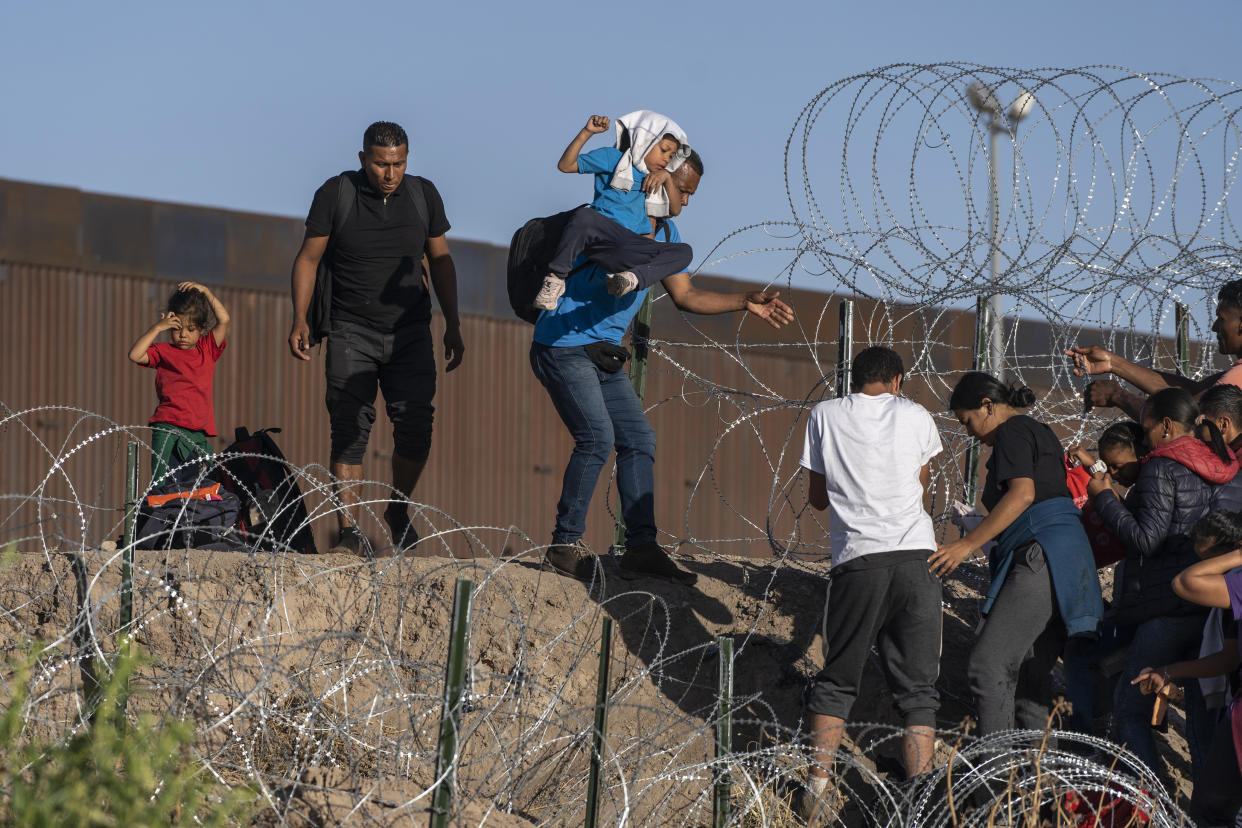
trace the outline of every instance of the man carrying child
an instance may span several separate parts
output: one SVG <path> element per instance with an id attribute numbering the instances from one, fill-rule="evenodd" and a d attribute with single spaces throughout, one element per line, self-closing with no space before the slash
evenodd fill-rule
<path id="1" fill-rule="evenodd" d="M 659 219 L 680 214 L 683 195 L 672 175 L 688 158 L 691 151 L 683 131 L 673 120 L 648 110 L 640 110 L 618 118 L 616 145 L 580 154 L 588 139 L 609 129 L 609 117 L 593 115 L 564 151 L 557 165 L 560 172 L 594 175 L 594 198 L 589 206 L 578 208 L 564 230 L 541 289 L 534 302 L 535 307 L 552 312 L 566 289 L 566 281 L 574 272 L 580 254 L 603 269 L 609 293 L 615 297 L 650 287 L 664 278 L 686 270 L 694 257 L 690 246 L 679 242 L 660 243 L 652 240 L 649 216 Z"/>
<path id="2" fill-rule="evenodd" d="M 597 576 L 597 558 L 582 542 L 588 508 L 601 471 L 615 445 L 618 484 L 626 533 L 622 571 L 667 577 L 691 585 L 696 576 L 678 567 L 657 540 L 654 482 L 655 434 L 620 359 L 608 360 L 608 350 L 628 353 L 620 343 L 647 295 L 647 288 L 617 296 L 608 290 L 605 270 L 593 264 L 567 281 L 567 291 L 554 311 L 544 312 L 537 321 L 530 353 L 531 368 L 548 393 L 575 444 L 565 471 L 552 540 L 543 562 L 546 568 L 587 581 Z M 676 307 L 692 313 L 711 314 L 744 311 L 778 328 L 793 320 L 792 310 L 777 298 L 777 292 L 721 293 L 694 287 L 688 273 L 676 273 L 662 281 Z M 703 171 L 702 161 L 693 152 L 674 174 L 681 208 L 696 191 Z M 676 243 L 681 238 L 672 220 L 660 223 L 656 244 Z"/>

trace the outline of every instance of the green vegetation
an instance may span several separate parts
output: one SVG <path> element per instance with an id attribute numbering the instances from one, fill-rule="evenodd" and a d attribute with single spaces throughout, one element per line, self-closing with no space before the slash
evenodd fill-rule
<path id="1" fill-rule="evenodd" d="M 128 722 L 123 713 L 126 688 L 141 660 L 125 653 L 114 659 L 110 675 L 102 664 L 96 666 L 96 675 L 108 675 L 96 694 L 92 721 L 63 742 L 24 741 L 22 712 L 30 692 L 30 671 L 44 651 L 38 648 L 14 670 L 11 700 L 0 721 L 0 826 L 43 828 L 119 826 L 125 828 L 187 824 L 221 827 L 243 821 L 254 799 L 252 790 L 222 786 L 192 754 L 195 727 L 188 721 L 161 721 L 147 712 Z"/>

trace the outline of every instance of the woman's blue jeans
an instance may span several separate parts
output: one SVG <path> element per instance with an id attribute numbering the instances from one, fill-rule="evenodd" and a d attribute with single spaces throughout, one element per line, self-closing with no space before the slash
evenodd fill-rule
<path id="1" fill-rule="evenodd" d="M 1137 626 L 1114 697 L 1115 741 L 1126 746 L 1159 775 L 1162 770 L 1150 721 L 1155 696 L 1142 694 L 1139 687 L 1130 683 L 1145 667 L 1159 668 L 1172 663 L 1197 658 L 1202 637 L 1205 613 L 1181 616 L 1165 616 L 1148 619 Z M 1197 680 L 1188 680 L 1182 684 L 1185 694 L 1183 703 L 1186 714 L 1187 730 L 1186 736 L 1194 775 L 1198 775 L 1209 744 L 1214 723 L 1207 709 Z"/>

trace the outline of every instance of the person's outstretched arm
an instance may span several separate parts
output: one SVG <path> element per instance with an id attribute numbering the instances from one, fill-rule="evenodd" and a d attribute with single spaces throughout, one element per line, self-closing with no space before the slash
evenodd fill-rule
<path id="1" fill-rule="evenodd" d="M 226 308 L 210 289 L 199 283 L 191 281 L 185 281 L 178 284 L 178 290 L 187 290 L 192 289 L 200 291 L 207 297 L 217 321 L 211 332 L 217 346 L 223 345 L 227 336 L 231 320 Z"/>
<path id="2" fill-rule="evenodd" d="M 665 277 L 662 283 L 675 305 L 681 310 L 692 313 L 710 315 L 744 311 L 762 319 L 774 328 L 779 328 L 793 320 L 794 316 L 792 309 L 778 298 L 779 292 L 764 292 L 760 291 L 728 293 L 696 288 L 687 272 Z"/>
<path id="3" fill-rule="evenodd" d="M 1178 574 L 1173 581 L 1174 592 L 1183 599 L 1202 606 L 1228 608 L 1231 606 L 1229 592 L 1224 576 L 1231 570 L 1242 565 L 1242 550 L 1234 550 L 1225 554 L 1199 561 Z"/>
<path id="4" fill-rule="evenodd" d="M 458 306 L 457 281 L 454 263 L 452 259 L 446 237 L 442 235 L 427 239 L 426 247 L 429 269 L 429 277 L 446 324 L 446 329 L 443 340 L 446 371 L 452 371 L 461 364 L 465 348 L 461 333 Z"/>
<path id="5" fill-rule="evenodd" d="M 963 562 L 977 552 L 985 544 L 995 538 L 1008 527 L 1034 502 L 1035 488 L 1033 478 L 1019 477 L 1007 481 L 1007 490 L 998 503 L 977 526 L 960 539 L 939 547 L 928 559 L 932 573 L 942 577 L 952 572 Z"/>
<path id="6" fill-rule="evenodd" d="M 1180 387 L 1196 395 L 1210 388 L 1223 373 L 1219 372 L 1203 380 L 1194 380 L 1174 373 L 1160 372 L 1133 363 L 1098 345 L 1069 348 L 1064 353 L 1073 359 L 1074 365 L 1073 373 L 1077 376 L 1083 376 L 1110 373 L 1132 384 L 1148 395 L 1169 387 Z"/>
<path id="7" fill-rule="evenodd" d="M 310 360 L 310 332 L 307 320 L 307 315 L 314 291 L 316 275 L 319 263 L 325 253 L 329 237 L 312 235 L 308 231 L 293 263 L 291 278 L 291 289 L 293 309 L 293 320 L 288 341 L 291 353 L 296 358 L 303 360 Z"/>
<path id="8" fill-rule="evenodd" d="M 148 350 L 160 334 L 165 331 L 180 327 L 180 322 L 171 310 L 161 315 L 160 319 L 155 323 L 134 342 L 129 351 L 128 356 L 131 362 L 144 366 L 149 365 Z"/>
<path id="9" fill-rule="evenodd" d="M 1159 692 L 1169 682 L 1180 682 L 1190 679 L 1208 678 L 1230 675 L 1238 668 L 1240 661 L 1236 638 L 1224 640 L 1222 649 L 1214 653 L 1195 660 L 1173 663 L 1161 668 L 1146 667 L 1130 683 L 1139 685 L 1143 693 L 1147 694 Z"/>
<path id="10" fill-rule="evenodd" d="M 1084 414 L 1096 408 L 1115 407 L 1137 422 L 1141 416 L 1141 410 L 1146 400 L 1146 395 L 1127 392 L 1118 381 L 1110 379 L 1097 379 L 1088 383 L 1083 391 Z"/>
<path id="11" fill-rule="evenodd" d="M 578 173 L 578 157 L 582 149 L 591 137 L 607 131 L 610 125 L 610 118 L 600 115 L 593 115 L 566 148 L 557 164 L 558 170 L 564 173 Z"/>

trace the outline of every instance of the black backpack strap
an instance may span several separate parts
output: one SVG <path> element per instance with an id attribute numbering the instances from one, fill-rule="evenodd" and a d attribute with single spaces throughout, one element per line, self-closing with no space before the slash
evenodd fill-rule
<path id="1" fill-rule="evenodd" d="M 424 179 L 418 176 L 406 175 L 404 180 L 407 194 L 413 203 L 426 239 L 430 231 L 429 224 L 429 211 L 424 184 Z"/>
<path id="2" fill-rule="evenodd" d="M 332 217 L 332 236 L 338 235 L 352 211 L 355 202 L 356 188 L 349 173 L 345 172 L 338 176 L 337 181 L 338 185 L 336 202 Z"/>
<path id="3" fill-rule="evenodd" d="M 331 287 L 331 266 L 334 250 L 335 241 L 354 208 L 356 197 L 356 186 L 349 171 L 337 175 L 337 193 L 331 216 L 331 228 L 325 250 L 316 272 L 316 280 L 306 318 L 310 327 L 309 345 L 313 346 L 318 344 L 330 329 Z"/>

